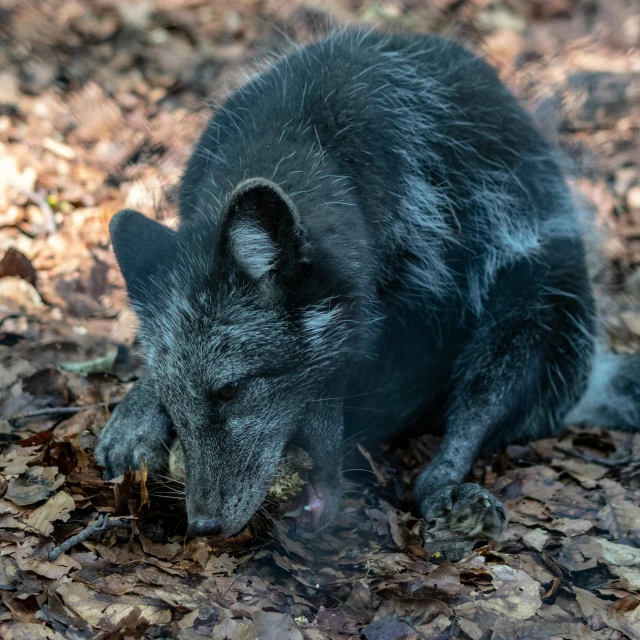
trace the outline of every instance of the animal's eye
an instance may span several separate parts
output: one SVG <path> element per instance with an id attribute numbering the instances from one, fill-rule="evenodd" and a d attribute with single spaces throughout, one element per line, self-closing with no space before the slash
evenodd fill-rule
<path id="1" fill-rule="evenodd" d="M 221 400 L 225 401 L 229 401 L 235 398 L 239 390 L 240 385 L 238 381 L 234 381 L 226 384 L 218 390 L 218 396 Z"/>

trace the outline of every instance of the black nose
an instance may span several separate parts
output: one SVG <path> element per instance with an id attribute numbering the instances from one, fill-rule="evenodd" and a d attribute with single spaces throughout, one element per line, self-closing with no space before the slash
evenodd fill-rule
<path id="1" fill-rule="evenodd" d="M 219 536 L 222 530 L 222 526 L 218 519 L 214 518 L 197 518 L 189 522 L 188 529 L 188 534 L 191 536 Z"/>

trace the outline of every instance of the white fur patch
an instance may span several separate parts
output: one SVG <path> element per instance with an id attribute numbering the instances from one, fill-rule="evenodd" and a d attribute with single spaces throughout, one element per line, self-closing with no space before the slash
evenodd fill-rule
<path id="1" fill-rule="evenodd" d="M 249 222 L 241 222 L 233 226 L 230 235 L 230 239 L 233 255 L 252 278 L 260 279 L 274 267 L 277 259 L 277 246 L 272 242 L 267 233 L 256 224 Z"/>
<path id="2" fill-rule="evenodd" d="M 330 310 L 326 305 L 318 305 L 305 310 L 303 317 L 303 325 L 306 336 L 313 348 L 324 348 L 327 340 L 333 337 L 334 341 L 337 337 L 336 332 L 340 333 L 342 328 L 340 325 L 340 317 L 342 313 L 342 307 L 337 306 Z"/>

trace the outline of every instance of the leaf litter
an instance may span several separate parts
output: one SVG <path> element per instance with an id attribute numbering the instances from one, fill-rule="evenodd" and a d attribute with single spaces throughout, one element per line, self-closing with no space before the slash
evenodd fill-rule
<path id="1" fill-rule="evenodd" d="M 640 348 L 640 167 L 640 120 L 636 90 L 640 76 L 638 10 L 623 0 L 483 0 L 416 2 L 336 0 L 287 3 L 252 0 L 149 0 L 141 4 L 114 0 L 0 0 L 0 548 L 0 636 L 6 639 L 146 638 L 280 640 L 470 638 L 474 640 L 527 638 L 636 640 L 640 632 L 640 435 L 573 428 L 556 438 L 511 447 L 475 465 L 471 477 L 494 491 L 508 507 L 511 522 L 499 541 L 467 540 L 449 533 L 441 524 L 426 532 L 411 503 L 410 482 L 438 448 L 437 437 L 423 436 L 397 447 L 348 443 L 345 468 L 366 469 L 347 473 L 342 511 L 336 524 L 311 540 L 297 538 L 286 520 L 267 524 L 258 520 L 229 540 L 187 538 L 179 485 L 148 478 L 144 469 L 106 483 L 91 454 L 99 431 L 142 370 L 135 342 L 136 324 L 108 240 L 108 221 L 116 210 L 128 205 L 170 225 L 175 224 L 175 189 L 191 147 L 209 117 L 207 103 L 220 101 L 262 54 L 285 49 L 288 35 L 302 42 L 328 31 L 333 21 L 362 22 L 389 29 L 431 31 L 462 38 L 488 58 L 550 136 L 576 163 L 581 178 L 572 180 L 596 214 L 602 252 L 593 272 L 611 344 L 621 352 Z"/>

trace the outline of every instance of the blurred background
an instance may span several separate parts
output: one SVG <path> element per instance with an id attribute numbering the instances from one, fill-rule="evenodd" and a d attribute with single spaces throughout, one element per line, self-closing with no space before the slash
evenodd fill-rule
<path id="1" fill-rule="evenodd" d="M 213 109 L 264 56 L 285 51 L 292 41 L 304 42 L 321 36 L 337 24 L 360 24 L 396 31 L 429 31 L 451 36 L 468 44 L 496 66 L 502 78 L 534 115 L 544 131 L 575 165 L 576 184 L 604 233 L 601 244 L 605 260 L 596 277 L 601 290 L 614 302 L 604 307 L 617 348 L 636 348 L 640 334 L 638 307 L 640 248 L 640 11 L 638 0 L 219 0 L 0 0 L 0 332 L 45 342 L 55 336 L 84 337 L 102 338 L 128 345 L 133 341 L 135 326 L 109 244 L 108 221 L 120 207 L 131 207 L 171 224 L 175 218 L 176 186 L 190 149 Z M 17 379 L 11 374 L 0 389 Z"/>

